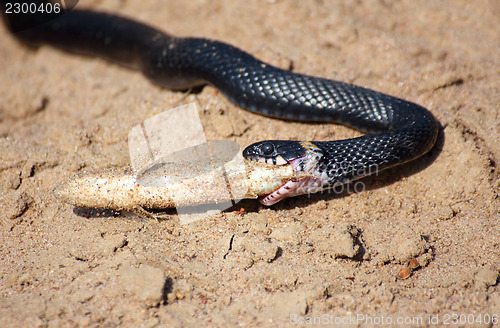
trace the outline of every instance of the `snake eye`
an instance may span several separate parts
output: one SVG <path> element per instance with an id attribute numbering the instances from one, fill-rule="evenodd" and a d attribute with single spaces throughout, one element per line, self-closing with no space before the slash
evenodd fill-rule
<path id="1" fill-rule="evenodd" d="M 263 155 L 272 155 L 274 152 L 274 146 L 270 143 L 264 143 L 263 145 L 262 143 L 261 150 Z"/>

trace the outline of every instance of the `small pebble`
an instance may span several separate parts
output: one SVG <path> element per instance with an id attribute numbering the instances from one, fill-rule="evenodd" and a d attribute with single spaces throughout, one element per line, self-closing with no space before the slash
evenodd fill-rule
<path id="1" fill-rule="evenodd" d="M 419 268 L 420 265 L 417 259 L 415 258 L 414 258 L 409 261 L 408 266 L 411 270 L 415 270 L 415 269 Z"/>
<path id="2" fill-rule="evenodd" d="M 402 280 L 406 279 L 410 277 L 412 272 L 410 268 L 405 267 L 400 269 L 397 275 L 397 278 Z"/>

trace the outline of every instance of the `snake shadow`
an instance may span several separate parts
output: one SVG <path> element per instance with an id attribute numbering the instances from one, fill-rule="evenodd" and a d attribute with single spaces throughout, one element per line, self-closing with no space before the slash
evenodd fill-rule
<path id="1" fill-rule="evenodd" d="M 124 219 L 128 219 L 134 221 L 148 221 L 133 212 L 122 210 L 105 209 L 89 207 L 79 207 L 77 206 L 73 208 L 73 213 L 79 217 L 91 220 L 94 219 L 113 219 L 117 218 Z M 176 209 L 163 209 L 161 210 L 155 210 L 147 211 L 154 217 L 158 220 L 164 220 L 170 217 L 177 215 Z"/>
<path id="2" fill-rule="evenodd" d="M 286 199 L 272 206 L 271 209 L 280 210 L 286 210 L 298 207 L 306 207 L 319 201 L 324 200 L 330 200 L 342 198 L 354 193 L 369 191 L 385 187 L 422 171 L 434 163 L 442 151 L 445 141 L 444 127 L 440 124 L 438 137 L 434 146 L 429 152 L 417 159 L 394 167 L 338 187 L 339 188 L 327 190 L 313 194 L 299 196 Z M 257 202 L 250 200 L 243 200 L 226 211 L 238 211 L 243 207 L 246 212 L 258 212 L 262 206 Z"/>

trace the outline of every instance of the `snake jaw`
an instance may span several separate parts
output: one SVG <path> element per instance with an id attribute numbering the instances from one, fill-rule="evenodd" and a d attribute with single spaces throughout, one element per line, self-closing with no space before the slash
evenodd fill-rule
<path id="1" fill-rule="evenodd" d="M 281 200 L 290 196 L 297 190 L 299 183 L 300 179 L 292 179 L 287 182 L 283 185 L 274 191 L 264 196 L 259 197 L 259 202 L 265 206 L 269 206 L 273 205 Z"/>
<path id="2" fill-rule="evenodd" d="M 313 193 L 322 190 L 324 185 L 328 183 L 328 177 L 319 169 L 323 155 L 323 151 L 312 142 L 298 141 L 285 141 L 271 140 L 259 142 L 249 146 L 244 150 L 243 155 L 245 159 L 270 165 L 270 167 L 289 167 L 293 169 L 293 174 L 277 177 L 273 184 L 275 187 L 268 192 L 259 195 L 259 200 L 263 205 L 270 206 L 285 198 L 305 194 Z"/>
<path id="3" fill-rule="evenodd" d="M 282 200 L 288 197 L 292 197 L 296 196 L 315 192 L 319 190 L 322 184 L 322 180 L 318 178 L 310 177 L 306 177 L 304 178 L 295 178 L 288 181 L 280 187 L 274 191 L 266 195 L 259 197 L 259 202 L 265 206 L 269 206 L 273 205 Z"/>
<path id="4" fill-rule="evenodd" d="M 297 177 L 290 179 L 274 191 L 259 198 L 260 203 L 266 206 L 271 206 L 288 197 L 292 197 L 305 194 L 310 194 L 322 190 L 323 185 L 328 182 L 328 177 L 317 170 L 321 156 L 318 156 L 318 150 L 314 151 L 308 150 L 306 155 L 289 161 L 288 164 L 292 166 L 297 173 Z"/>
<path id="5" fill-rule="evenodd" d="M 263 163 L 271 164 L 275 165 L 279 165 L 279 166 L 288 164 L 288 162 L 281 156 L 276 156 L 272 158 L 267 158 L 263 157 L 257 158 L 256 161 Z"/>

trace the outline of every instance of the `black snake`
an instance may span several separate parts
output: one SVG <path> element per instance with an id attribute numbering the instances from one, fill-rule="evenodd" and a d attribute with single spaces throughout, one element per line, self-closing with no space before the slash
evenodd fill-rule
<path id="1" fill-rule="evenodd" d="M 295 171 L 308 174 L 306 178 L 293 178 L 274 191 L 261 197 L 261 203 L 271 205 L 284 198 L 331 188 L 396 165 L 413 160 L 429 151 L 435 143 L 438 131 L 438 123 L 430 112 L 417 104 L 357 86 L 336 81 L 299 74 L 277 68 L 262 62 L 245 52 L 222 42 L 199 38 L 176 38 L 139 22 L 106 13 L 80 10 L 71 10 L 62 16 L 31 28 L 15 33 L 17 38 L 31 44 L 48 44 L 72 52 L 98 56 L 139 70 L 154 83 L 173 90 L 184 90 L 207 83 L 213 85 L 234 103 L 250 111 L 275 118 L 309 122 L 332 122 L 341 123 L 371 134 L 351 139 L 331 141 L 288 141 L 270 140 L 253 143 L 242 152 L 246 160 L 266 162 L 272 165 L 292 165 Z"/>

